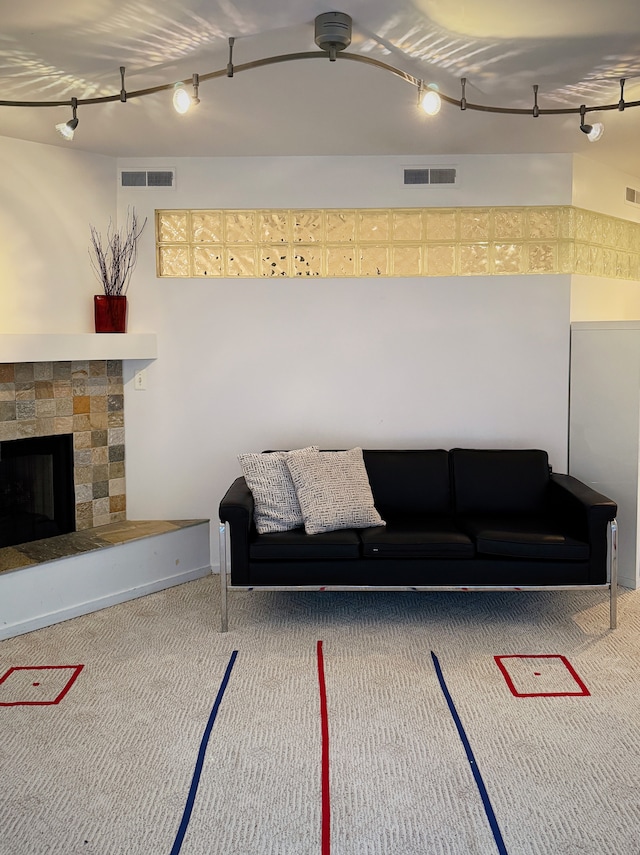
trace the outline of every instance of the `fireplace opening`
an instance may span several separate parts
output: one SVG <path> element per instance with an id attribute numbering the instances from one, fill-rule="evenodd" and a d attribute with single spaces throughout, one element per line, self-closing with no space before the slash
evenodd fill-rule
<path id="1" fill-rule="evenodd" d="M 15 545 L 75 531 L 75 507 L 72 434 L 66 434 L 0 442 L 0 547 Z"/>

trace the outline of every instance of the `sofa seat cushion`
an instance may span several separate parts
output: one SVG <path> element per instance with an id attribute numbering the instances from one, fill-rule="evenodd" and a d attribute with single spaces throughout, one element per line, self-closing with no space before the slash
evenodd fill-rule
<path id="1" fill-rule="evenodd" d="M 275 532 L 257 536 L 250 544 L 249 549 L 250 560 L 281 561 L 296 560 L 357 559 L 360 555 L 360 542 L 356 531 L 345 529 L 311 535 L 306 534 L 305 529 L 301 527 L 285 532 Z"/>
<path id="2" fill-rule="evenodd" d="M 457 529 L 449 518 L 437 515 L 411 520 L 387 521 L 386 526 L 378 526 L 358 531 L 363 545 L 363 556 L 369 558 L 474 558 L 475 550 L 472 540 L 464 533 Z"/>
<path id="3" fill-rule="evenodd" d="M 538 560 L 552 560 L 585 561 L 589 559 L 590 551 L 589 544 L 566 535 L 552 520 L 541 517 L 480 517 L 466 518 L 463 527 L 474 540 L 478 554 Z"/>

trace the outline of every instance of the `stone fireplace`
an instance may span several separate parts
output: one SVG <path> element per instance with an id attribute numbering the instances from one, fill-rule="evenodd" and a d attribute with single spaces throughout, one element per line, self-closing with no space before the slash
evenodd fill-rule
<path id="1" fill-rule="evenodd" d="M 73 453 L 73 434 L 60 434 L 40 437 L 31 437 L 0 442 L 0 547 L 22 544 L 75 531 L 75 501 Z"/>
<path id="2" fill-rule="evenodd" d="M 71 434 L 73 443 L 73 473 L 76 531 L 126 520 L 124 418 L 122 360 L 85 360 L 81 361 L 19 362 L 0 364 L 0 442 L 26 438 Z"/>

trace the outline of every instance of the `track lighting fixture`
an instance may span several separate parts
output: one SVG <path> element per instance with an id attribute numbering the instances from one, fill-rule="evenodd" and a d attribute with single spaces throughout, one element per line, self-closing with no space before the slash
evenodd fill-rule
<path id="1" fill-rule="evenodd" d="M 615 110 L 622 111 L 640 106 L 640 100 L 624 101 L 624 77 L 620 81 L 620 97 L 617 103 L 601 105 L 545 109 L 538 106 L 538 85 L 533 85 L 534 99 L 533 108 L 513 108 L 467 102 L 466 93 L 467 78 L 461 78 L 461 98 L 457 99 L 439 92 L 434 84 L 425 85 L 423 81 L 368 54 L 350 53 L 346 49 L 351 43 L 351 17 L 345 13 L 329 12 L 317 16 L 315 22 L 315 41 L 320 50 L 271 56 L 237 65 L 233 63 L 234 38 L 229 38 L 229 60 L 225 68 L 201 75 L 192 74 L 193 95 L 186 90 L 189 80 L 159 85 L 127 93 L 124 80 L 125 68 L 120 66 L 121 85 L 119 93 L 107 96 L 78 99 L 74 98 L 70 101 L 16 101 L 0 100 L 0 107 L 46 107 L 72 105 L 73 118 L 55 127 L 66 140 L 72 140 L 78 124 L 76 110 L 77 104 L 91 105 L 126 101 L 165 91 L 173 91 L 173 103 L 176 111 L 183 114 L 200 101 L 198 94 L 200 82 L 225 77 L 232 77 L 238 73 L 278 63 L 327 57 L 332 61 L 353 61 L 373 66 L 396 76 L 418 89 L 418 102 L 428 115 L 437 115 L 443 102 L 459 107 L 463 111 L 476 111 L 504 115 L 531 116 L 580 114 L 580 128 L 592 142 L 598 140 L 605 131 L 601 121 L 590 125 L 585 123 L 585 112 Z"/>
<path id="2" fill-rule="evenodd" d="M 418 96 L 419 104 L 426 114 L 433 117 L 439 113 L 442 105 L 442 99 L 433 84 L 425 88 L 422 80 L 420 83 Z"/>
<path id="3" fill-rule="evenodd" d="M 173 96 L 173 106 L 177 113 L 182 114 L 187 113 L 191 106 L 191 97 L 183 86 L 185 85 L 181 82 L 175 85 Z"/>
<path id="4" fill-rule="evenodd" d="M 586 105 L 582 105 L 580 108 L 580 130 L 587 135 L 587 137 L 590 142 L 594 142 L 600 139 L 604 132 L 604 124 L 599 122 L 592 124 L 585 124 Z"/>
<path id="5" fill-rule="evenodd" d="M 63 123 L 56 124 L 56 129 L 65 140 L 69 141 L 73 140 L 75 131 L 79 122 L 76 115 L 77 105 L 77 98 L 71 98 L 72 114 L 72 119 Z"/>
<path id="6" fill-rule="evenodd" d="M 173 103 L 174 109 L 180 114 L 186 114 L 192 106 L 200 103 L 198 92 L 199 88 L 199 75 L 195 73 L 192 77 L 193 95 L 190 95 L 184 87 L 184 82 L 179 82 L 175 84 L 173 99 Z"/>

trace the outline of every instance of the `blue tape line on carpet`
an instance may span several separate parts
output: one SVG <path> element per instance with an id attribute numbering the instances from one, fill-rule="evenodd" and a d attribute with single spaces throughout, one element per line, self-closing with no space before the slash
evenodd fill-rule
<path id="1" fill-rule="evenodd" d="M 208 720 L 201 742 L 189 792 L 182 818 L 170 855 L 177 855 L 180 851 L 188 826 L 194 804 L 209 739 L 223 696 L 227 687 L 233 666 L 239 651 L 233 650 Z"/>
<path id="2" fill-rule="evenodd" d="M 470 744 L 452 698 L 447 687 L 438 658 L 433 651 L 430 652 L 438 679 L 462 743 L 481 797 L 486 814 L 500 855 L 508 855 L 485 785 L 479 770 Z"/>

